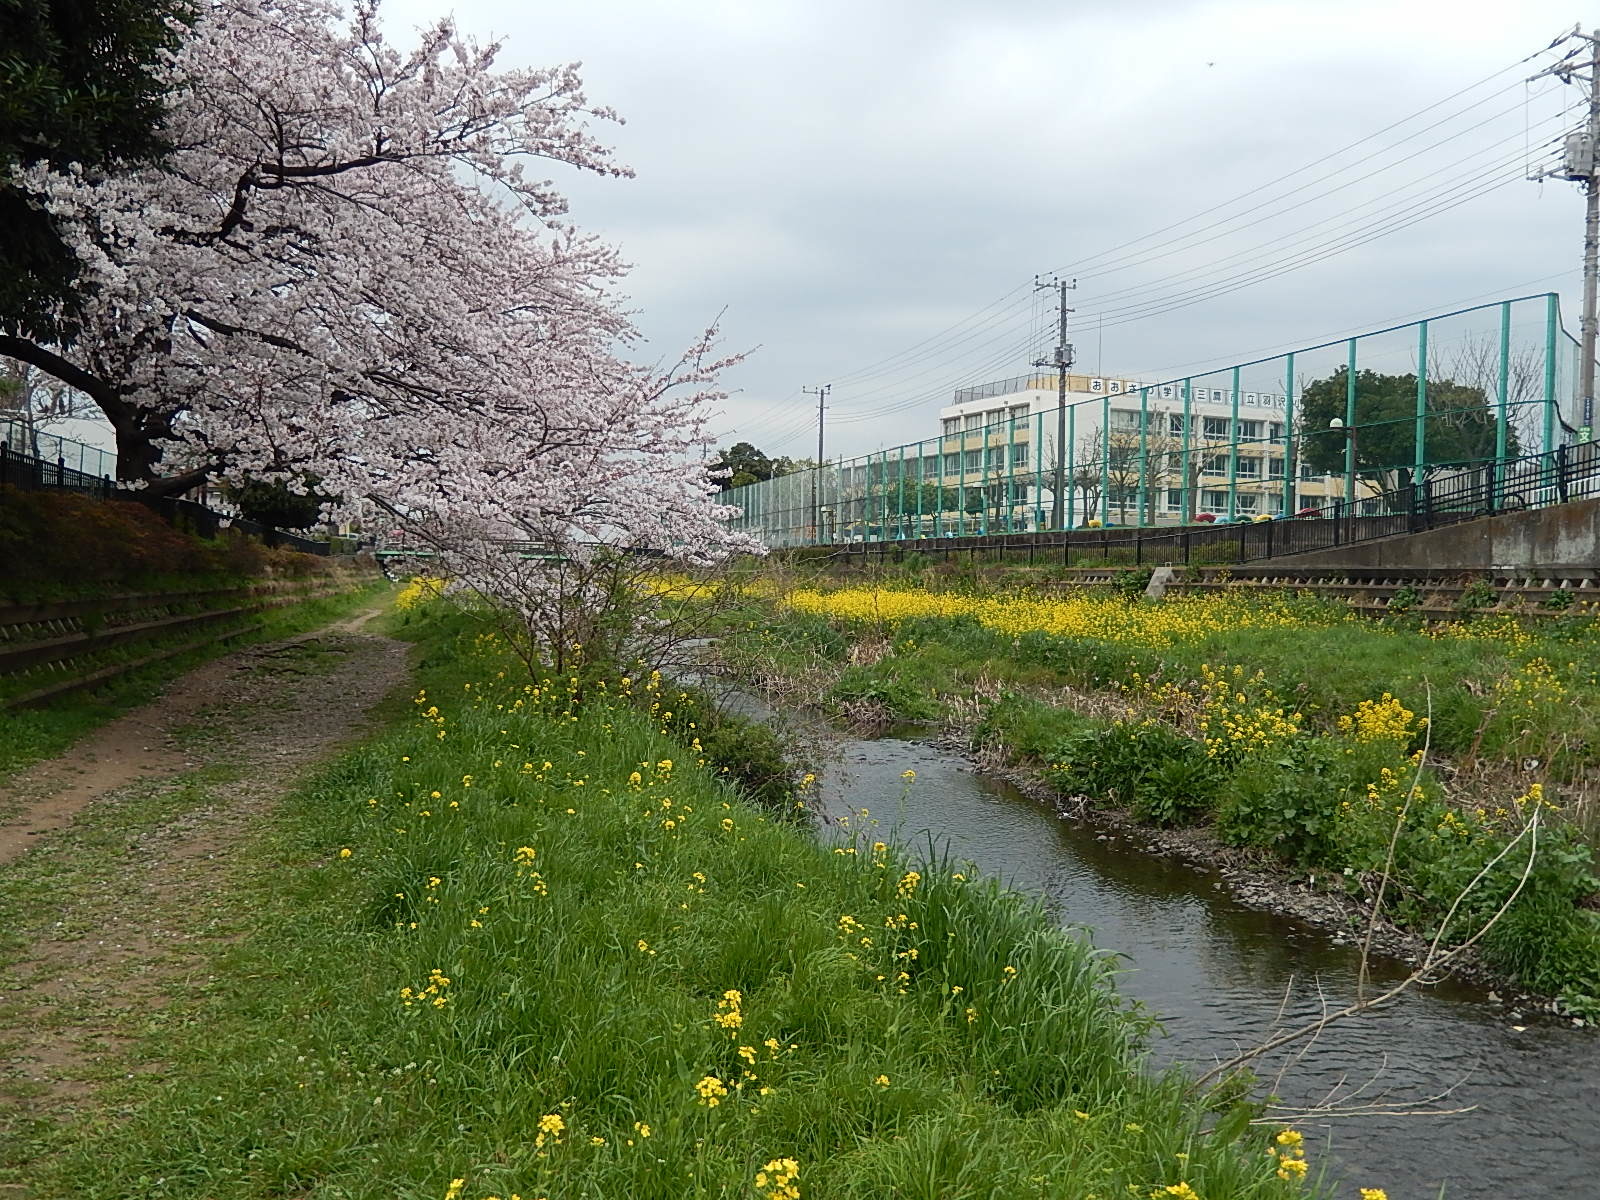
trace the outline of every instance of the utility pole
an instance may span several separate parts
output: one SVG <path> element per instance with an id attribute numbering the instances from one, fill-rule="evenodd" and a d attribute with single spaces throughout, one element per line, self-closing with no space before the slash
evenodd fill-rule
<path id="1" fill-rule="evenodd" d="M 1597 170 L 1597 149 L 1600 145 L 1600 28 L 1587 35 L 1575 27 L 1572 32 L 1551 45 L 1573 38 L 1587 43 L 1588 60 L 1575 62 L 1566 59 L 1529 78 L 1529 82 L 1550 75 L 1570 84 L 1575 81 L 1588 84 L 1589 98 L 1587 118 L 1582 128 L 1568 133 L 1564 146 L 1564 164 L 1529 177 L 1535 181 L 1552 176 L 1584 184 L 1586 199 L 1586 213 L 1583 264 L 1584 282 L 1581 320 L 1580 383 L 1581 398 L 1579 440 L 1587 443 L 1593 439 L 1595 396 L 1595 363 L 1597 332 L 1597 280 L 1600 276 L 1600 174 Z"/>
<path id="2" fill-rule="evenodd" d="M 1070 449 L 1066 444 L 1066 406 L 1067 372 L 1073 361 L 1073 347 L 1067 340 L 1068 316 L 1073 310 L 1067 306 L 1067 293 L 1076 287 L 1075 279 L 1070 282 L 1053 276 L 1047 281 L 1036 275 L 1035 281 L 1036 291 L 1048 289 L 1057 292 L 1058 318 L 1058 339 L 1051 358 L 1033 361 L 1035 367 L 1055 367 L 1058 378 L 1057 449 L 1051 523 L 1054 529 L 1064 529 L 1065 519 L 1064 513 L 1066 478 L 1066 459 Z"/>
<path id="3" fill-rule="evenodd" d="M 827 395 L 831 392 L 831 384 L 813 388 L 802 388 L 803 393 L 816 395 L 818 407 L 817 452 L 816 466 L 812 474 L 812 493 L 813 541 L 820 544 L 822 537 L 820 482 L 824 459 L 824 435 L 825 403 Z"/>

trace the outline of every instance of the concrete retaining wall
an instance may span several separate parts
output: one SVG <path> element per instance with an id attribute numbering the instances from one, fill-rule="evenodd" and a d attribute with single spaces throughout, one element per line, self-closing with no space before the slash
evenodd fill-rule
<path id="1" fill-rule="evenodd" d="M 1557 506 L 1486 517 L 1430 531 L 1281 558 L 1285 564 L 1366 567 L 1423 567 L 1515 571 L 1551 567 L 1600 567 L 1600 499 L 1585 499 Z"/>

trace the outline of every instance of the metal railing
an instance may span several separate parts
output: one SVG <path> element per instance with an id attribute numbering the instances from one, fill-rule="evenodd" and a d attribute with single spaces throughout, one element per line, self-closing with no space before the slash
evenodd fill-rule
<path id="1" fill-rule="evenodd" d="M 115 484 L 109 475 L 95 475 L 70 466 L 63 455 L 51 460 L 17 452 L 6 442 L 0 440 L 0 485 L 10 485 L 25 490 L 35 490 L 41 488 L 61 488 L 86 492 L 107 498 L 115 489 Z"/>
<path id="2" fill-rule="evenodd" d="M 117 453 L 39 429 L 31 422 L 11 416 L 0 416 L 0 440 L 14 452 L 54 462 L 60 461 L 70 468 L 89 475 L 100 477 L 116 475 Z"/>
<path id="3" fill-rule="evenodd" d="M 1106 565 L 1180 565 L 1240 562 L 1316 552 L 1400 534 L 1417 533 L 1483 517 L 1600 496 L 1600 443 L 1586 443 L 1500 462 L 1492 460 L 1364 497 L 1352 504 L 1342 501 L 1303 510 L 1295 518 L 1201 523 L 1166 529 L 1121 527 L 862 542 L 800 550 L 842 562 L 901 561 L 913 554 L 945 560 L 977 559 L 1084 566 Z"/>

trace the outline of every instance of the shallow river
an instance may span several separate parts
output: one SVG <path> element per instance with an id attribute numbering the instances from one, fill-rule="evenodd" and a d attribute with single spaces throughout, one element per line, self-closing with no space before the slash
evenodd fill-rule
<path id="1" fill-rule="evenodd" d="M 963 759 L 915 741 L 886 738 L 847 741 L 820 775 L 817 803 L 829 820 L 866 807 L 888 840 L 923 846 L 929 833 L 961 857 L 1023 891 L 1043 894 L 1064 923 L 1086 926 L 1096 944 L 1126 957 L 1120 987 L 1160 1015 L 1167 1033 L 1155 1046 L 1156 1060 L 1209 1065 L 1263 1039 L 1291 988 L 1286 1019 L 1296 1025 L 1322 1011 L 1318 990 L 1337 1008 L 1353 995 L 1358 953 L 1312 928 L 1237 905 L 1210 874 L 1152 857 L 1055 816 L 1008 785 L 976 773 Z M 1355 1197 L 1358 1186 L 1383 1186 L 1392 1200 L 1433 1199 L 1443 1184 L 1450 1200 L 1556 1197 L 1600 1200 L 1600 1032 L 1495 1006 L 1481 990 L 1451 985 L 1408 994 L 1392 1007 L 1335 1025 L 1289 1070 L 1278 1091 L 1293 1104 L 1324 1098 L 1333 1088 L 1362 1088 L 1360 1099 L 1412 1103 L 1455 1086 L 1442 1107 L 1475 1109 L 1453 1116 L 1356 1116 L 1301 1121 L 1312 1162 L 1325 1162 L 1341 1196 Z M 1404 977 L 1394 964 L 1378 964 L 1376 982 Z M 901 773 L 909 768 L 917 774 L 903 802 Z"/>

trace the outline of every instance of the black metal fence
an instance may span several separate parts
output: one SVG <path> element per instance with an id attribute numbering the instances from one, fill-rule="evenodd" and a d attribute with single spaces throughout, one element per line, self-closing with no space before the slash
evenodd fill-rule
<path id="1" fill-rule="evenodd" d="M 912 554 L 943 561 L 977 560 L 1070 566 L 1196 564 L 1251 561 L 1325 550 L 1399 534 L 1420 532 L 1499 513 L 1532 509 L 1600 495 L 1600 443 L 1583 443 L 1499 463 L 1491 462 L 1439 473 L 1359 500 L 1303 510 L 1296 518 L 1190 524 L 1177 527 L 1113 528 L 894 540 L 821 546 L 790 551 L 797 557 L 846 562 L 900 562 Z"/>
<path id="2" fill-rule="evenodd" d="M 59 488 L 86 492 L 105 498 L 110 496 L 115 489 L 114 481 L 108 476 L 95 476 L 67 466 L 64 457 L 53 461 L 21 453 L 10 448 L 7 442 L 0 440 L 0 485 L 10 485 L 25 490 L 45 488 Z"/>
<path id="3" fill-rule="evenodd" d="M 257 522 L 216 512 L 197 502 L 170 497 L 147 498 L 134 491 L 121 492 L 109 476 L 97 477 L 66 466 L 64 458 L 53 462 L 12 450 L 6 442 L 0 442 L 0 486 L 9 485 L 23 490 L 62 489 L 88 494 L 101 499 L 119 498 L 140 501 L 153 509 L 172 525 L 206 538 L 216 538 L 225 528 L 232 528 L 260 540 L 268 546 L 283 547 L 314 555 L 328 555 L 331 544 L 271 528 Z"/>

